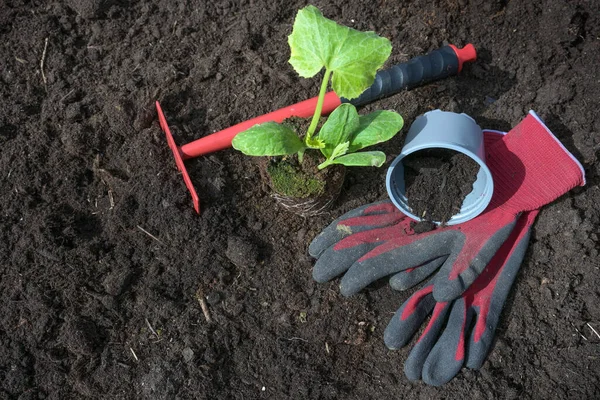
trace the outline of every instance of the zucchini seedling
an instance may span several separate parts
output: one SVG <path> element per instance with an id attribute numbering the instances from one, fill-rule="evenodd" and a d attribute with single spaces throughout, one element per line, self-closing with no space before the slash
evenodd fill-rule
<path id="1" fill-rule="evenodd" d="M 318 166 L 319 170 L 334 164 L 349 166 L 382 166 L 387 156 L 381 151 L 358 151 L 390 139 L 403 127 L 403 119 L 398 113 L 391 111 L 376 111 L 367 115 L 359 115 L 354 105 L 346 103 L 339 105 L 317 131 L 321 117 L 323 103 L 330 81 L 333 90 L 340 98 L 351 99 L 356 98 L 373 84 L 377 72 L 389 57 L 392 47 L 390 41 L 371 32 L 361 32 L 339 24 L 324 17 L 316 7 L 310 5 L 298 11 L 288 42 L 291 50 L 290 64 L 302 78 L 311 78 L 325 68 L 314 114 L 306 132 L 295 132 L 290 126 L 273 122 L 259 124 L 236 135 L 232 143 L 234 148 L 249 156 L 283 156 L 297 154 L 300 164 L 306 150 L 319 150 L 325 158 Z"/>

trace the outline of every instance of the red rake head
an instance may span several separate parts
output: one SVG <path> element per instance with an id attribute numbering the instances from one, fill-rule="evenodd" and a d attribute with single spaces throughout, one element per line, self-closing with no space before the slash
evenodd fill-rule
<path id="1" fill-rule="evenodd" d="M 158 101 L 156 101 L 156 107 L 160 125 L 166 136 L 168 144 L 173 154 L 177 166 L 179 170 L 182 173 L 185 184 L 191 194 L 194 208 L 198 214 L 200 212 L 199 198 L 192 183 L 183 161 L 180 151 L 175 142 L 169 128 L 162 110 Z"/>

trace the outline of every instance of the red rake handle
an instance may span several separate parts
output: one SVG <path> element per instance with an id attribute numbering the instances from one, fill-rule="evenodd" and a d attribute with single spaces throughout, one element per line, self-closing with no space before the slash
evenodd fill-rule
<path id="1" fill-rule="evenodd" d="M 460 49 L 452 45 L 445 46 L 426 55 L 417 57 L 405 63 L 396 65 L 386 70 L 378 72 L 374 84 L 358 98 L 353 100 L 341 99 L 333 92 L 328 92 L 325 96 L 322 112 L 323 116 L 329 114 L 343 102 L 347 102 L 359 106 L 389 95 L 439 79 L 460 73 L 463 63 L 476 60 L 476 51 L 472 44 L 467 44 L 464 48 Z M 176 145 L 158 101 L 156 105 L 159 120 L 175 159 L 178 169 L 182 172 L 185 183 L 192 196 L 195 210 L 199 213 L 199 199 L 184 164 L 184 160 L 200 156 L 231 147 L 233 138 L 239 133 L 248 129 L 257 124 L 274 121 L 279 123 L 292 116 L 307 118 L 313 115 L 318 99 L 316 97 L 240 123 L 187 144 L 180 147 Z"/>
<path id="2" fill-rule="evenodd" d="M 231 147 L 232 139 L 239 133 L 248 129 L 257 124 L 274 121 L 279 123 L 288 118 L 294 116 L 303 118 L 307 118 L 312 116 L 316 107 L 318 96 L 312 98 L 240 123 L 182 146 L 179 149 L 183 159 L 189 159 Z M 330 92 L 325 95 L 322 113 L 326 115 L 332 112 L 335 108 L 341 104 L 340 98 L 334 92 Z"/>
<path id="3" fill-rule="evenodd" d="M 476 60 L 476 50 L 472 44 L 467 44 L 464 48 L 460 49 L 453 45 L 444 46 L 426 55 L 416 57 L 406 62 L 378 72 L 374 83 L 359 98 L 351 100 L 341 99 L 333 92 L 328 92 L 325 97 L 322 114 L 327 115 L 343 102 L 348 102 L 357 106 L 364 105 L 380 98 L 389 96 L 402 90 L 412 88 L 439 79 L 458 74 L 462 68 L 463 63 Z M 313 115 L 317 102 L 317 96 L 304 101 L 240 123 L 187 144 L 181 146 L 179 150 L 184 160 L 200 156 L 231 147 L 232 140 L 239 133 L 248 129 L 257 124 L 274 121 L 279 123 L 292 116 L 307 118 Z"/>

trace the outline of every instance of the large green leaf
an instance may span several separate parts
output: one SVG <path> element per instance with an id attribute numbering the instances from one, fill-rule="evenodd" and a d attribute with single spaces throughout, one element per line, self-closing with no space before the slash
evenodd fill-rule
<path id="1" fill-rule="evenodd" d="M 236 135 L 232 142 L 233 147 L 238 150 L 247 155 L 254 156 L 276 156 L 294 154 L 305 147 L 294 131 L 288 127 L 274 122 L 268 122 L 262 124 L 256 125 L 251 128 Z"/>
<path id="2" fill-rule="evenodd" d="M 298 11 L 294 24 L 292 34 L 287 38 L 291 51 L 290 63 L 299 75 L 306 78 L 315 76 L 323 67 L 333 72 L 332 85 L 334 90 L 338 96 L 350 99 L 357 97 L 373 83 L 377 71 L 384 63 L 390 55 L 392 46 L 388 39 L 380 37 L 373 32 L 362 32 L 340 25 L 335 22 L 324 17 L 316 7 L 310 5 Z"/>
<path id="3" fill-rule="evenodd" d="M 324 142 L 325 147 L 320 150 L 326 158 L 330 158 L 334 149 L 340 144 L 349 141 L 354 131 L 358 129 L 359 125 L 359 116 L 354 106 L 346 103 L 337 107 L 330 115 L 327 120 L 323 125 L 318 135 L 318 139 Z"/>
<path id="4" fill-rule="evenodd" d="M 398 113 L 391 111 L 377 111 L 364 116 L 360 116 L 359 121 L 359 126 L 352 136 L 349 151 L 351 153 L 366 147 L 389 140 L 401 130 L 404 122 L 402 117 Z"/>
<path id="5" fill-rule="evenodd" d="M 381 167 L 385 161 L 386 157 L 384 153 L 379 151 L 369 151 L 365 152 L 361 152 L 348 154 L 342 156 L 335 159 L 330 163 L 334 164 L 341 164 L 347 166 L 370 166 Z"/>

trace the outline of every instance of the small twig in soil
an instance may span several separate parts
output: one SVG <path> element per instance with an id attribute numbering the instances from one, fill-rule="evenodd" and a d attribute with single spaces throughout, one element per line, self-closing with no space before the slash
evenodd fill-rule
<path id="1" fill-rule="evenodd" d="M 147 325 L 147 326 L 153 335 L 154 334 L 158 339 L 159 337 L 158 333 L 154 330 L 150 323 L 148 319 L 146 317 L 145 321 Z"/>
<path id="2" fill-rule="evenodd" d="M 20 63 L 23 64 L 27 64 L 27 61 L 23 59 L 16 57 L 15 56 L 15 60 Z"/>
<path id="3" fill-rule="evenodd" d="M 330 351 L 329 346 L 327 342 L 325 342 L 325 347 L 327 354 L 330 354 Z"/>
<path id="4" fill-rule="evenodd" d="M 205 318 L 208 323 L 211 323 L 212 321 L 204 295 L 202 288 L 200 286 L 196 292 L 196 297 L 199 303 Z"/>
<path id="5" fill-rule="evenodd" d="M 139 359 L 134 351 L 132 347 L 130 347 L 130 350 L 133 356 L 137 363 L 138 361 L 139 363 Z"/>
<path id="6" fill-rule="evenodd" d="M 110 209 L 113 209 L 115 205 L 113 194 L 112 190 L 109 189 L 108 191 L 108 195 L 110 203 Z"/>
<path id="7" fill-rule="evenodd" d="M 600 339 L 600 334 L 591 326 L 589 322 L 587 323 L 586 324 L 599 339 Z"/>
<path id="8" fill-rule="evenodd" d="M 161 244 L 165 245 L 164 244 L 160 239 L 159 239 L 155 236 L 150 233 L 141 227 L 142 226 L 137 225 L 137 228 L 147 235 Z"/>
<path id="9" fill-rule="evenodd" d="M 290 338 L 286 338 L 286 340 L 291 341 L 302 341 L 308 343 L 309 341 L 305 339 L 297 337 L 292 337 Z"/>
<path id="10" fill-rule="evenodd" d="M 588 340 L 575 326 L 574 328 L 581 337 L 586 341 L 588 341 Z"/>
<path id="11" fill-rule="evenodd" d="M 237 25 L 241 22 L 239 19 L 233 18 L 233 22 L 227 26 L 224 30 L 224 32 L 227 32 Z"/>
<path id="12" fill-rule="evenodd" d="M 44 71 L 44 66 L 46 55 L 46 54 L 48 43 L 49 38 L 47 37 L 45 40 L 44 48 L 43 51 L 40 63 L 40 69 L 44 85 L 46 85 L 47 82 L 46 77 Z"/>
<path id="13" fill-rule="evenodd" d="M 70 91 L 59 100 L 60 104 L 61 103 L 75 91 L 75 89 L 73 89 Z"/>

